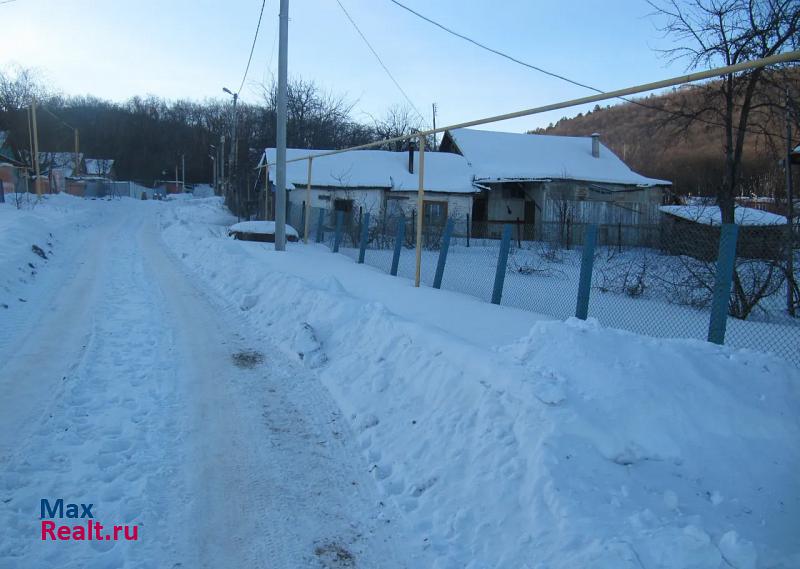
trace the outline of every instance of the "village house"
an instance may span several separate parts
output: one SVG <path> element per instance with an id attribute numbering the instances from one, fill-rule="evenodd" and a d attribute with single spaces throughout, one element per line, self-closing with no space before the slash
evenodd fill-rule
<path id="1" fill-rule="evenodd" d="M 454 129 L 444 134 L 439 153 L 454 153 L 465 157 L 474 175 L 474 182 L 481 192 L 473 197 L 472 225 L 475 236 L 498 237 L 504 224 L 515 224 L 522 239 L 549 239 L 567 236 L 579 242 L 581 229 L 588 223 L 600 224 L 600 242 L 632 241 L 637 245 L 640 238 L 640 226 L 658 224 L 664 189 L 672 185 L 668 181 L 648 178 L 635 173 L 594 135 L 590 137 L 576 137 L 507 133 L 465 129 Z"/>
<path id="2" fill-rule="evenodd" d="M 115 179 L 114 170 L 115 159 L 110 159 L 86 158 L 83 161 L 83 171 L 86 176 L 111 180 Z"/>
<path id="3" fill-rule="evenodd" d="M 65 186 L 67 193 L 80 197 L 104 197 L 108 195 L 115 195 L 113 179 L 114 159 L 83 158 L 82 154 L 79 168 L 66 177 Z"/>
<path id="4" fill-rule="evenodd" d="M 80 170 L 83 159 L 83 154 L 77 154 L 70 152 L 51 152 L 43 151 L 38 153 L 38 157 L 40 178 L 40 190 L 45 193 L 57 193 L 67 191 L 67 184 L 68 178 L 74 177 Z"/>
<path id="5" fill-rule="evenodd" d="M 379 150 L 360 150 L 319 157 L 312 160 L 311 187 L 311 206 L 328 212 L 326 223 L 333 223 L 337 211 L 344 212 L 347 220 L 357 219 L 361 214 L 369 212 L 374 224 L 383 217 L 416 216 L 418 183 L 418 153 L 412 148 L 407 152 L 395 152 Z M 443 226 L 449 215 L 463 219 L 472 211 L 472 197 L 478 191 L 472 184 L 472 173 L 464 158 L 454 154 L 426 152 L 424 164 L 425 196 L 423 210 L 427 224 Z M 288 203 L 291 210 L 301 212 L 306 200 L 308 177 L 308 160 L 287 163 L 287 177 Z M 276 153 L 274 147 L 266 150 L 258 167 L 266 169 L 268 181 L 274 182 Z M 322 150 L 287 149 L 287 160 L 327 152 Z"/>
<path id="6" fill-rule="evenodd" d="M 19 191 L 24 191 L 24 181 L 22 173 L 21 163 L 17 160 L 14 152 L 9 140 L 9 131 L 0 131 L 0 178 L 3 188 L 3 193 L 13 193 Z"/>

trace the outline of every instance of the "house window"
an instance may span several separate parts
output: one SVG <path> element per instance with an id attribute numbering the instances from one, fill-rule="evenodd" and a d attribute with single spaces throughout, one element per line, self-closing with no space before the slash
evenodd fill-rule
<path id="1" fill-rule="evenodd" d="M 404 215 L 403 203 L 409 201 L 404 197 L 393 197 L 391 196 L 387 198 L 386 205 L 386 212 L 389 217 L 398 217 Z"/>
<path id="2" fill-rule="evenodd" d="M 445 201 L 431 201 L 425 200 L 423 205 L 424 219 L 424 224 L 444 225 L 447 218 L 448 203 Z"/>
<path id="3" fill-rule="evenodd" d="M 338 212 L 339 211 L 346 213 L 351 213 L 353 209 L 353 199 L 334 199 L 334 210 Z"/>

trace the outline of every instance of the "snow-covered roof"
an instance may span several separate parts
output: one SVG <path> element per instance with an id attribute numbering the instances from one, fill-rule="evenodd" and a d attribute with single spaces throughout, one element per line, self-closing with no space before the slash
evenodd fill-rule
<path id="1" fill-rule="evenodd" d="M 473 167 L 477 182 L 528 181 L 554 179 L 564 179 L 603 183 L 643 186 L 670 185 L 669 181 L 644 177 L 634 172 L 608 148 L 601 143 L 599 157 L 592 156 L 592 138 L 548 135 L 537 135 L 463 129 L 454 129 L 449 132 L 458 149 Z"/>
<path id="2" fill-rule="evenodd" d="M 418 187 L 418 152 L 414 153 L 414 173 L 408 172 L 408 152 L 397 152 L 377 150 L 357 150 L 315 158 L 312 163 L 312 186 L 351 188 L 379 188 L 394 191 L 416 191 Z M 472 184 L 473 174 L 465 158 L 451 153 L 425 152 L 424 190 L 433 192 L 474 193 L 478 190 Z M 287 182 L 299 188 L 306 188 L 308 161 L 287 162 Z M 324 150 L 287 149 L 287 160 L 327 152 Z M 266 152 L 266 160 L 273 166 L 276 160 L 276 150 L 270 147 Z"/>
<path id="3" fill-rule="evenodd" d="M 114 164 L 114 159 L 102 159 L 86 158 L 84 161 L 85 173 L 90 176 L 109 176 Z"/>
<path id="4" fill-rule="evenodd" d="M 665 213 L 702 224 L 713 225 L 721 225 L 722 221 L 721 212 L 718 206 L 696 205 L 673 205 L 671 206 L 661 206 L 660 210 Z M 749 226 L 770 226 L 788 223 L 786 217 L 753 208 L 741 207 L 736 207 L 734 211 L 735 224 Z"/>

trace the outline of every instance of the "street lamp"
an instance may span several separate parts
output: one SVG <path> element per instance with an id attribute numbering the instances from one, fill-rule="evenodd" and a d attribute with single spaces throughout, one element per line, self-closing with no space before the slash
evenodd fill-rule
<path id="1" fill-rule="evenodd" d="M 237 123 L 237 112 L 238 93 L 233 92 L 226 87 L 223 87 L 223 91 L 233 97 L 233 109 L 231 131 L 231 140 L 232 142 L 229 155 L 229 179 L 235 182 L 236 171 L 236 167 L 238 156 Z"/>

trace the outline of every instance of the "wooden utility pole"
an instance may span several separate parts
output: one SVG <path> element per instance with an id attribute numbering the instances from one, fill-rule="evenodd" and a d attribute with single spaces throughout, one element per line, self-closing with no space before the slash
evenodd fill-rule
<path id="1" fill-rule="evenodd" d="M 220 141 L 220 149 L 218 165 L 219 166 L 218 173 L 218 179 L 222 187 L 221 190 L 221 195 L 223 195 L 227 202 L 227 187 L 225 175 L 225 136 L 221 134 Z"/>
<path id="2" fill-rule="evenodd" d="M 39 198 L 42 194 L 40 182 L 40 169 L 38 143 L 38 137 L 36 113 L 36 100 L 34 96 L 31 105 L 31 111 L 33 131 L 34 151 L 35 182 L 34 182 L 36 193 Z"/>
<path id="3" fill-rule="evenodd" d="M 415 282 L 415 287 L 419 287 L 420 283 L 421 273 L 422 234 L 424 211 L 424 164 L 425 142 L 425 135 L 419 135 L 419 163 L 418 186 L 417 215 L 416 240 L 416 259 Z"/>
<path id="4" fill-rule="evenodd" d="M 433 129 L 435 132 L 436 128 L 437 108 L 437 104 L 434 102 L 432 105 L 432 123 Z M 435 133 L 433 135 L 433 150 L 436 151 L 438 147 L 437 142 L 437 137 Z"/>
<path id="5" fill-rule="evenodd" d="M 313 157 L 308 157 L 307 183 L 306 202 L 305 212 L 304 243 L 308 244 L 308 238 L 310 225 L 311 205 L 311 191 L 312 169 L 312 165 Z"/>
<path id="6" fill-rule="evenodd" d="M 75 152 L 74 150 L 75 155 L 74 159 L 75 161 L 75 165 L 73 175 L 77 176 L 80 174 L 79 167 L 80 169 L 79 137 L 79 133 L 78 129 L 74 129 L 74 142 Z"/>
<path id="7" fill-rule="evenodd" d="M 785 166 L 787 201 L 788 247 L 786 280 L 787 284 L 787 311 L 791 316 L 795 316 L 794 281 L 793 263 L 794 247 L 794 222 L 793 199 L 792 158 L 793 151 L 790 106 L 791 101 L 787 89 L 786 96 L 786 137 L 787 149 L 785 157 Z"/>

